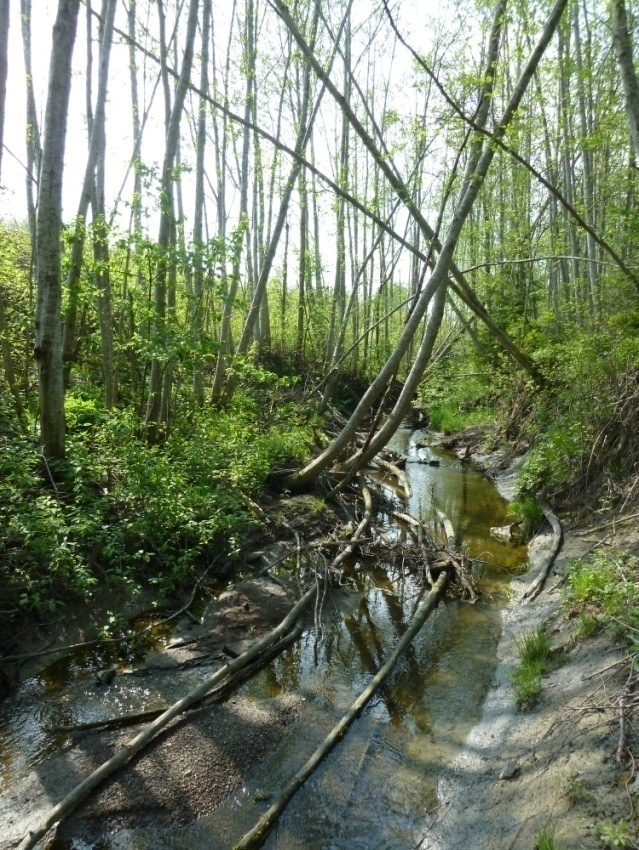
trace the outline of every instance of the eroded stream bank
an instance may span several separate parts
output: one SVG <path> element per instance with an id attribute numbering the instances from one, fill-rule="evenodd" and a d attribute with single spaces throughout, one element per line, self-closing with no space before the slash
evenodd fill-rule
<path id="1" fill-rule="evenodd" d="M 58 831 L 55 848 L 229 848 L 256 820 L 287 777 L 300 765 L 387 657 L 414 612 L 423 591 L 415 577 L 393 564 L 350 563 L 347 573 L 347 592 L 327 598 L 321 642 L 311 627 L 296 644 L 224 702 L 175 723 L 156 743 L 107 784 Z M 429 458 L 440 465 L 406 464 L 413 491 L 407 511 L 431 523 L 435 506 L 447 513 L 456 528 L 457 543 L 482 562 L 476 575 L 483 596 L 475 606 L 449 599 L 428 622 L 391 677 L 337 749 L 293 800 L 266 846 L 282 848 L 415 847 L 439 810 L 438 784 L 442 769 L 452 761 L 477 720 L 496 668 L 502 609 L 510 579 L 525 568 L 526 550 L 490 539 L 489 528 L 505 523 L 507 506 L 490 481 L 438 450 L 416 448 L 426 435 L 400 430 L 393 448 L 412 457 Z M 136 676 L 134 667 L 105 687 L 95 687 L 95 672 L 105 659 L 88 654 L 59 662 L 29 681 L 2 707 L 3 743 L 1 812 L 7 846 L 22 834 L 32 819 L 132 735 L 131 729 L 52 734 L 49 727 L 93 720 L 170 701 L 206 675 L 219 659 L 178 672 L 167 669 Z M 161 652 L 152 661 L 168 667 L 177 653 Z M 377 526 L 400 534 L 388 516 L 379 516 Z M 238 597 L 226 607 L 252 605 L 238 588 Z"/>

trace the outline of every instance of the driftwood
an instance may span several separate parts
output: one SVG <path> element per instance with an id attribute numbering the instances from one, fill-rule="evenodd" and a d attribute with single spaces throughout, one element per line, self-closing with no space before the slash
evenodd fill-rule
<path id="1" fill-rule="evenodd" d="M 412 494 L 412 490 L 408 478 L 404 472 L 395 464 L 377 457 L 376 456 L 375 462 L 381 467 L 389 472 L 396 477 L 405 493 L 405 497 L 408 501 Z"/>
<path id="2" fill-rule="evenodd" d="M 389 658 L 367 687 L 355 701 L 308 760 L 285 786 L 279 797 L 260 819 L 254 828 L 244 835 L 234 850 L 245 850 L 258 847 L 262 844 L 292 797 L 344 735 L 351 724 L 360 714 L 373 695 L 388 676 L 400 656 L 404 652 L 444 594 L 448 580 L 448 573 L 442 573 Z"/>
<path id="3" fill-rule="evenodd" d="M 267 649 L 256 661 L 243 668 L 207 694 L 201 700 L 202 704 L 212 702 L 222 701 L 237 687 L 261 669 L 300 637 L 303 632 L 303 627 L 299 626 L 290 633 Z M 70 734 L 124 727 L 134 725 L 154 719 L 170 708 L 164 705 L 163 707 L 142 712 L 121 715 L 103 720 L 68 726 L 61 726 L 51 727 L 49 731 L 53 733 Z"/>
<path id="4" fill-rule="evenodd" d="M 490 533 L 491 537 L 504 541 L 504 542 L 521 541 L 521 522 L 516 522 L 503 526 L 490 527 Z"/>
<path id="5" fill-rule="evenodd" d="M 436 513 L 444 529 L 447 539 L 446 548 L 450 551 L 454 551 L 455 537 L 455 533 L 453 525 L 445 514 L 441 510 L 436 510 Z"/>
<path id="6" fill-rule="evenodd" d="M 524 593 L 523 598 L 526 602 L 530 602 L 536 599 L 541 592 L 554 563 L 563 541 L 563 532 L 561 524 L 548 503 L 544 500 L 540 500 L 540 505 L 548 522 L 552 529 L 553 537 L 550 553 L 547 557 L 546 562 L 542 570 L 536 579 L 532 582 Z"/>
<path id="7" fill-rule="evenodd" d="M 27 850 L 34 847 L 38 842 L 51 828 L 74 810 L 101 783 L 125 764 L 175 718 L 207 695 L 213 688 L 231 675 L 245 667 L 289 631 L 300 615 L 313 599 L 317 589 L 314 583 L 276 628 L 238 657 L 219 669 L 188 694 L 176 702 L 146 727 L 126 746 L 95 770 L 70 792 L 57 804 L 29 831 L 20 844 L 18 850 Z"/>

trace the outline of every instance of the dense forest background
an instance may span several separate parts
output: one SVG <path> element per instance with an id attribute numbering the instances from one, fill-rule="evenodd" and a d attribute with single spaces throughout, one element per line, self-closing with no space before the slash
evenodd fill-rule
<path id="1" fill-rule="evenodd" d="M 210 0 L 61 0 L 55 4 L 0 0 L 0 159 L 4 219 L 0 226 L 0 474 L 0 585 L 6 617 L 60 607 L 70 596 L 90 597 L 100 585 L 173 590 L 199 569 L 226 564 L 257 517 L 255 502 L 270 488 L 319 486 L 327 468 L 350 476 L 383 446 L 415 399 L 437 431 L 482 425 L 486 439 L 529 454 L 523 480 L 525 493 L 551 495 L 556 502 L 601 510 L 634 500 L 638 484 L 639 250 L 639 91 L 633 57 L 637 21 L 622 0 L 446 3 L 426 11 L 411 1 L 232 0 L 221 9 Z"/>

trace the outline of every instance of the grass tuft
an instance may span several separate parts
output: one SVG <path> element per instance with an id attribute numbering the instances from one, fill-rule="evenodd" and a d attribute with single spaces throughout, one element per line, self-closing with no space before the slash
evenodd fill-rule
<path id="1" fill-rule="evenodd" d="M 535 845 L 535 850 L 555 850 L 555 841 L 554 837 L 555 833 L 554 827 L 550 824 L 548 824 L 538 833 Z"/>
<path id="2" fill-rule="evenodd" d="M 522 710 L 530 709 L 534 704 L 542 688 L 542 677 L 550 668 L 550 655 L 551 649 L 549 639 L 541 626 L 536 632 L 526 635 L 519 645 L 520 665 L 510 673 L 510 678 L 515 690 L 515 696 L 518 708 Z"/>

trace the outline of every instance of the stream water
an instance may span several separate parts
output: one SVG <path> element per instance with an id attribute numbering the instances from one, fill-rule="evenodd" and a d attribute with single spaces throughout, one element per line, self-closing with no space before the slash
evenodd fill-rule
<path id="1" fill-rule="evenodd" d="M 439 466 L 406 463 L 413 496 L 398 507 L 434 525 L 434 508 L 442 509 L 454 524 L 458 544 L 480 562 L 474 574 L 482 595 L 477 605 L 448 600 L 436 610 L 391 675 L 339 745 L 292 800 L 265 847 L 284 849 L 416 848 L 438 812 L 437 783 L 440 769 L 456 755 L 480 713 L 495 670 L 501 611 L 510 580 L 527 568 L 527 549 L 491 539 L 489 528 L 507 522 L 507 506 L 491 481 L 436 448 L 417 448 L 428 434 L 401 429 L 391 447 L 409 456 L 439 461 Z M 350 567 L 350 578 L 358 590 L 357 604 L 345 614 L 328 618 L 321 643 L 311 631 L 241 689 L 244 696 L 257 702 L 276 699 L 285 693 L 301 694 L 307 703 L 300 720 L 277 753 L 264 761 L 255 780 L 191 826 L 170 830 L 143 828 L 103 837 L 98 843 L 68 842 L 63 845 L 74 850 L 186 848 L 228 849 L 256 822 L 266 804 L 260 800 L 272 796 L 300 766 L 383 663 L 408 624 L 424 592 L 414 577 L 383 562 Z M 62 744 L 62 739 L 49 731 L 51 726 L 89 721 L 124 712 L 144 710 L 179 697 L 202 675 L 154 677 L 153 682 L 130 680 L 130 686 L 109 691 L 98 701 L 89 686 L 96 668 L 110 659 L 89 651 L 61 660 L 24 683 L 15 695 L 0 706 L 0 796 L 15 779 Z M 380 516 L 376 526 L 400 533 L 387 517 Z"/>

